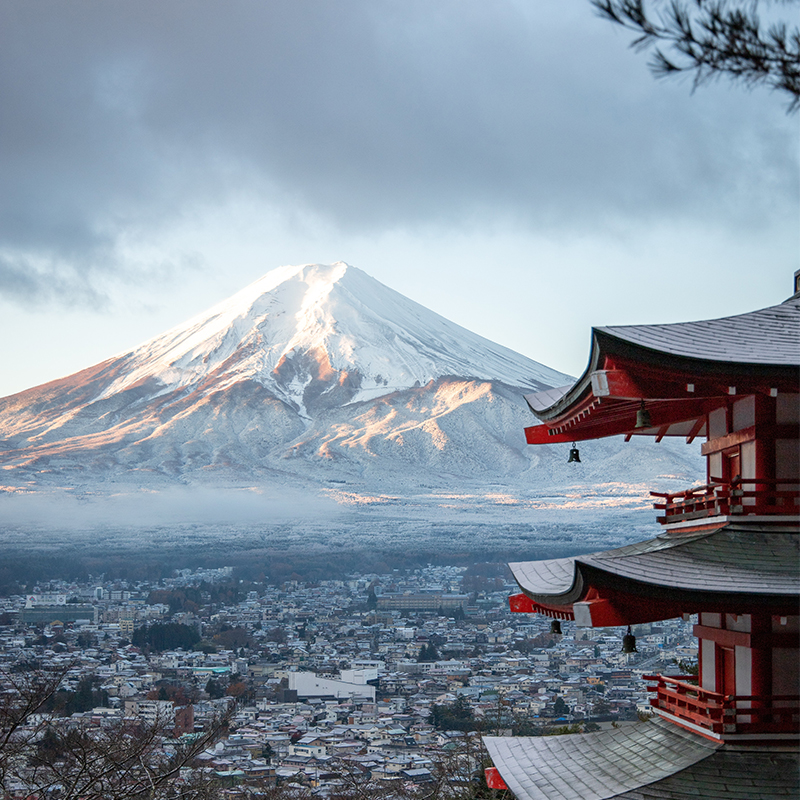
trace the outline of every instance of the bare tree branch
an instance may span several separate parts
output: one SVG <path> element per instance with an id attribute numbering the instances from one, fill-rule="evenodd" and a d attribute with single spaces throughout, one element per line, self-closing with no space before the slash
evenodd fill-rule
<path id="1" fill-rule="evenodd" d="M 171 737 L 172 720 L 164 718 L 148 724 L 125 719 L 106 726 L 95 726 L 80 718 L 60 717 L 45 710 L 63 682 L 72 664 L 52 672 L 43 670 L 21 673 L 0 672 L 0 793 L 9 795 L 14 787 L 24 787 L 27 794 L 44 794 L 56 791 L 60 800 L 157 800 L 169 797 L 198 800 L 213 788 L 207 780 L 183 787 L 176 784 L 181 769 L 191 764 L 217 737 L 228 721 L 225 716 L 215 720 L 203 733 L 176 747 L 172 755 L 165 751 L 164 740 Z"/>

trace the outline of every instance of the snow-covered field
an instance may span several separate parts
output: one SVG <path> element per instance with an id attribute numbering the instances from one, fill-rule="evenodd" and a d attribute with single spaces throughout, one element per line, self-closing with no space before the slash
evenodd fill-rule
<path id="1" fill-rule="evenodd" d="M 64 557 L 105 557 L 117 555 L 146 559 L 183 552 L 188 558 L 221 564 L 239 563 L 246 558 L 268 558 L 280 553 L 302 552 L 307 554 L 368 552 L 397 557 L 411 554 L 420 559 L 462 561 L 470 559 L 496 561 L 545 558 L 598 550 L 656 534 L 652 512 L 633 509 L 608 511 L 602 498 L 589 503 L 585 512 L 552 507 L 534 510 L 482 503 L 460 505 L 438 499 L 427 504 L 395 498 L 392 502 L 375 507 L 339 510 L 331 516 L 306 514 L 293 519 L 234 522 L 183 521 L 157 524 L 150 522 L 123 525 L 112 522 L 73 524 L 22 522 L 5 524 L 0 535 L 0 544 L 7 556 L 24 553 L 30 558 L 57 553 Z"/>

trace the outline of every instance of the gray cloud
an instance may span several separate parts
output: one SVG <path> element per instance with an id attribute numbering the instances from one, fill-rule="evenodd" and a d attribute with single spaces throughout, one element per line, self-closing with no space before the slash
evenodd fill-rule
<path id="1" fill-rule="evenodd" d="M 63 272 L 62 264 L 49 262 L 36 267 L 24 253 L 16 253 L 10 257 L 0 256 L 0 291 L 4 297 L 23 305 L 35 303 L 41 300 L 57 300 L 63 305 L 90 303 L 96 307 L 101 307 L 105 302 L 105 298 L 80 275 L 73 269 L 67 269 L 69 276 L 65 279 L 58 276 L 58 272 Z"/>
<path id="2" fill-rule="evenodd" d="M 23 301 L 54 294 L 70 302 L 98 303 L 103 275 L 133 276 L 123 243 L 157 236 L 197 206 L 211 207 L 246 194 L 267 204 L 314 215 L 344 230 L 363 232 L 405 227 L 472 226 L 506 218 L 538 231 L 565 233 L 614 227 L 620 219 L 645 225 L 666 219 L 758 228 L 794 213 L 797 201 L 794 133 L 776 96 L 713 85 L 690 96 L 688 85 L 653 82 L 642 57 L 628 52 L 626 37 L 593 16 L 587 0 L 539 3 L 510 0 L 375 1 L 256 0 L 128 3 L 8 0 L 0 10 L 0 291 Z"/>

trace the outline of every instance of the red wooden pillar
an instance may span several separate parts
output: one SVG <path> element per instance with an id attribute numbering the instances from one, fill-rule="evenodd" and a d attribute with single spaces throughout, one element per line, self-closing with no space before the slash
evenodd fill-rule
<path id="1" fill-rule="evenodd" d="M 725 647 L 715 643 L 716 671 L 716 691 L 725 695 L 736 695 L 735 647 Z"/>
<path id="2" fill-rule="evenodd" d="M 771 642 L 772 626 L 772 619 L 770 614 L 761 612 L 751 614 L 751 695 L 768 697 L 772 695 L 772 646 Z M 754 708 L 768 708 L 771 700 L 757 700 L 752 703 Z"/>
<path id="3" fill-rule="evenodd" d="M 755 478 L 772 479 L 776 476 L 775 426 L 776 420 L 776 399 L 758 393 L 754 398 L 755 404 L 755 422 L 757 434 L 755 444 Z M 753 488 L 763 496 L 769 495 L 775 487 L 770 483 L 756 483 Z"/>

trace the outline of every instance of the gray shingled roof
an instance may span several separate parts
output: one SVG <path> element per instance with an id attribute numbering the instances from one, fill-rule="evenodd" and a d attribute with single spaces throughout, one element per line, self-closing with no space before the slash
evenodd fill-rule
<path id="1" fill-rule="evenodd" d="M 678 356 L 734 363 L 763 364 L 787 366 L 800 365 L 800 299 L 792 298 L 779 305 L 740 315 L 702 321 L 667 324 L 601 327 L 596 330 L 637 345 Z"/>
<path id="2" fill-rule="evenodd" d="M 524 395 L 524 398 L 530 407 L 534 412 L 548 408 L 556 404 L 563 397 L 567 394 L 574 384 L 570 384 Z"/>
<path id="3" fill-rule="evenodd" d="M 509 565 L 522 590 L 543 602 L 549 597 L 560 597 L 565 602 L 575 602 L 583 589 L 580 566 L 586 565 L 617 576 L 673 589 L 782 596 L 800 596 L 800 536 L 796 529 L 776 532 L 774 527 L 732 523 L 710 531 L 690 533 L 667 533 L 650 540 L 602 552 L 569 558 L 527 562 L 513 562 Z"/>
<path id="4" fill-rule="evenodd" d="M 485 737 L 484 742 L 494 765 L 518 800 L 603 800 L 668 777 L 709 757 L 721 745 L 684 731 L 676 726 L 658 721 L 587 734 L 544 737 Z"/>
<path id="5" fill-rule="evenodd" d="M 542 595 L 558 595 L 566 593 L 572 588 L 575 578 L 575 561 L 577 557 L 564 558 L 527 562 L 510 562 L 509 566 L 516 580 L 523 589 Z"/>
<path id="6" fill-rule="evenodd" d="M 543 737 L 485 737 L 484 741 L 492 761 L 518 800 L 606 800 L 611 797 L 638 800 L 775 800 L 798 796 L 797 752 L 779 752 L 769 749 L 732 750 L 659 719 L 649 722 L 590 734 Z"/>
<path id="7" fill-rule="evenodd" d="M 756 752 L 733 751 L 723 748 L 712 756 L 699 762 L 691 767 L 663 780 L 618 796 L 627 800 L 722 800 L 795 800 L 800 796 L 800 766 L 797 752 L 771 752 L 766 749 Z"/>

